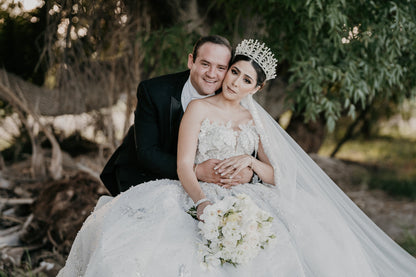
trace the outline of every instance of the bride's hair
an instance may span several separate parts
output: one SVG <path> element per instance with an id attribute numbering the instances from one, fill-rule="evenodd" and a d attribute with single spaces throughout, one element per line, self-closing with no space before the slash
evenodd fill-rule
<path id="1" fill-rule="evenodd" d="M 258 65 L 258 63 L 249 57 L 244 55 L 236 55 L 232 60 L 230 67 L 231 66 L 241 60 L 250 62 L 257 74 L 257 86 L 261 86 L 266 80 L 266 75 L 262 68 Z"/>

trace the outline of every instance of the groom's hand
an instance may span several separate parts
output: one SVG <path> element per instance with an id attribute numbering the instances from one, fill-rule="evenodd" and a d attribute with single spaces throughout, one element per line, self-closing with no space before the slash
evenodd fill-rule
<path id="1" fill-rule="evenodd" d="M 221 161 L 222 160 L 214 159 L 209 159 L 197 165 L 195 172 L 196 174 L 197 179 L 204 182 L 213 183 L 220 183 L 221 179 L 221 175 L 216 173 L 214 169 Z"/>

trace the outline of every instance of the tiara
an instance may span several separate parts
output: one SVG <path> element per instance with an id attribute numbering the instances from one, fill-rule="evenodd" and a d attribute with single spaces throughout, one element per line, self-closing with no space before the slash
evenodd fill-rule
<path id="1" fill-rule="evenodd" d="M 274 58 L 274 54 L 271 51 L 269 47 L 265 46 L 265 44 L 253 39 L 245 39 L 238 44 L 235 51 L 235 55 L 242 55 L 247 56 L 255 61 L 262 69 L 265 73 L 266 77 L 266 80 L 274 79 L 276 77 L 276 73 L 277 59 Z"/>

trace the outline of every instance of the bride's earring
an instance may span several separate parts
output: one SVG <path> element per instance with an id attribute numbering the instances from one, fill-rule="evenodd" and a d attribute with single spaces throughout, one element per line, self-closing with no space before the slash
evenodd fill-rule
<path id="1" fill-rule="evenodd" d="M 249 93 L 252 95 L 253 95 L 261 89 L 259 88 L 254 91 Z"/>
<path id="2" fill-rule="evenodd" d="M 263 88 L 264 84 L 264 83 L 255 87 L 258 88 L 254 91 L 249 94 L 253 95 L 257 92 Z"/>

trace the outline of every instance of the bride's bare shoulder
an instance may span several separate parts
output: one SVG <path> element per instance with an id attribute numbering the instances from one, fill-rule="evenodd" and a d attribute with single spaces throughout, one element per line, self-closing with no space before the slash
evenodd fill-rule
<path id="1" fill-rule="evenodd" d="M 212 103 L 206 98 L 202 99 L 198 99 L 192 100 L 189 104 L 186 111 L 191 110 L 194 112 L 196 111 L 201 112 L 205 112 L 210 111 L 213 107 L 212 108 Z"/>

